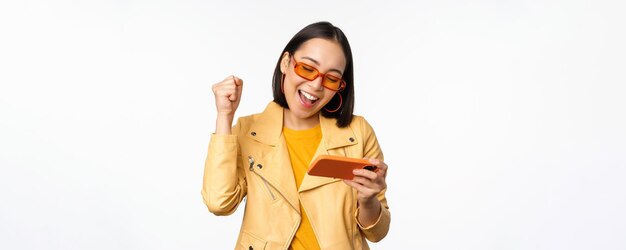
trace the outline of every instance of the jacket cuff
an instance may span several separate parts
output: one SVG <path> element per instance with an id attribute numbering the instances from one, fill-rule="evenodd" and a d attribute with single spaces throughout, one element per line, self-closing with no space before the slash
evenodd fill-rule
<path id="1" fill-rule="evenodd" d="M 368 240 L 372 242 L 377 242 L 383 239 L 386 235 L 389 229 L 390 221 L 390 212 L 386 207 L 381 204 L 381 211 L 375 223 L 367 227 L 365 227 L 360 223 L 358 219 L 359 209 L 355 209 L 354 218 L 359 228 L 363 233 Z"/>
<path id="2" fill-rule="evenodd" d="M 218 134 L 212 133 L 211 135 L 210 142 L 213 143 L 237 143 L 237 135 L 228 135 Z"/>

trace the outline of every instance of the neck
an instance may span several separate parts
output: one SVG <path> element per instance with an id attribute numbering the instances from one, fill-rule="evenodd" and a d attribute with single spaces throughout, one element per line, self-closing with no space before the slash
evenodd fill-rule
<path id="1" fill-rule="evenodd" d="M 303 130 L 312 128 L 318 125 L 320 121 L 319 120 L 319 114 L 313 115 L 307 118 L 300 118 L 295 116 L 290 110 L 286 109 L 284 109 L 283 120 L 283 126 L 293 130 Z"/>

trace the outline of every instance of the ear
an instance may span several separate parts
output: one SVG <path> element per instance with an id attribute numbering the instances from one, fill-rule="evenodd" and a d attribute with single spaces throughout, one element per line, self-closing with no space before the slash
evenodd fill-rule
<path id="1" fill-rule="evenodd" d="M 287 51 L 283 53 L 280 65 L 280 69 L 283 74 L 286 74 L 289 64 L 290 60 L 290 55 Z"/>

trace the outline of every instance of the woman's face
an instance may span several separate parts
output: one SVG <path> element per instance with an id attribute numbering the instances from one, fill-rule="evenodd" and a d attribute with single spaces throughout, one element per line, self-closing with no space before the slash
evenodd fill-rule
<path id="1" fill-rule="evenodd" d="M 323 77 L 319 76 L 315 79 L 310 81 L 297 75 L 294 71 L 294 65 L 298 62 L 306 64 L 316 68 L 321 74 L 329 74 L 341 78 L 346 66 L 346 60 L 340 44 L 335 41 L 318 38 L 314 38 L 303 43 L 297 51 L 292 56 L 287 53 L 284 54 L 281 63 L 281 70 L 285 77 L 283 84 L 284 94 L 289 107 L 289 113 L 297 118 L 304 119 L 317 115 L 320 110 L 332 99 L 336 92 L 322 86 Z"/>

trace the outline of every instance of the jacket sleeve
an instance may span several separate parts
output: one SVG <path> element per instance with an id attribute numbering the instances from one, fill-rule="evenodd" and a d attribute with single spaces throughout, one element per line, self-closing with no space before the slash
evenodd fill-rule
<path id="1" fill-rule="evenodd" d="M 357 222 L 358 226 L 368 240 L 372 242 L 377 242 L 383 239 L 388 234 L 390 223 L 390 213 L 385 194 L 387 189 L 386 188 L 377 195 L 378 200 L 381 202 L 381 212 L 376 222 L 368 227 L 363 227 L 358 221 L 358 209 L 355 211 L 354 218 Z M 384 157 L 376 136 L 374 131 L 370 124 L 364 119 L 360 123 L 361 128 L 360 129 L 363 133 L 364 150 L 363 152 L 365 158 L 375 158 L 384 161 Z"/>
<path id="2" fill-rule="evenodd" d="M 231 135 L 222 135 L 212 134 L 205 163 L 202 191 L 203 200 L 210 212 L 216 215 L 229 215 L 234 212 L 246 194 L 247 186 L 241 159 L 241 152 L 238 140 L 238 136 L 240 127 L 239 122 L 233 127 Z"/>

